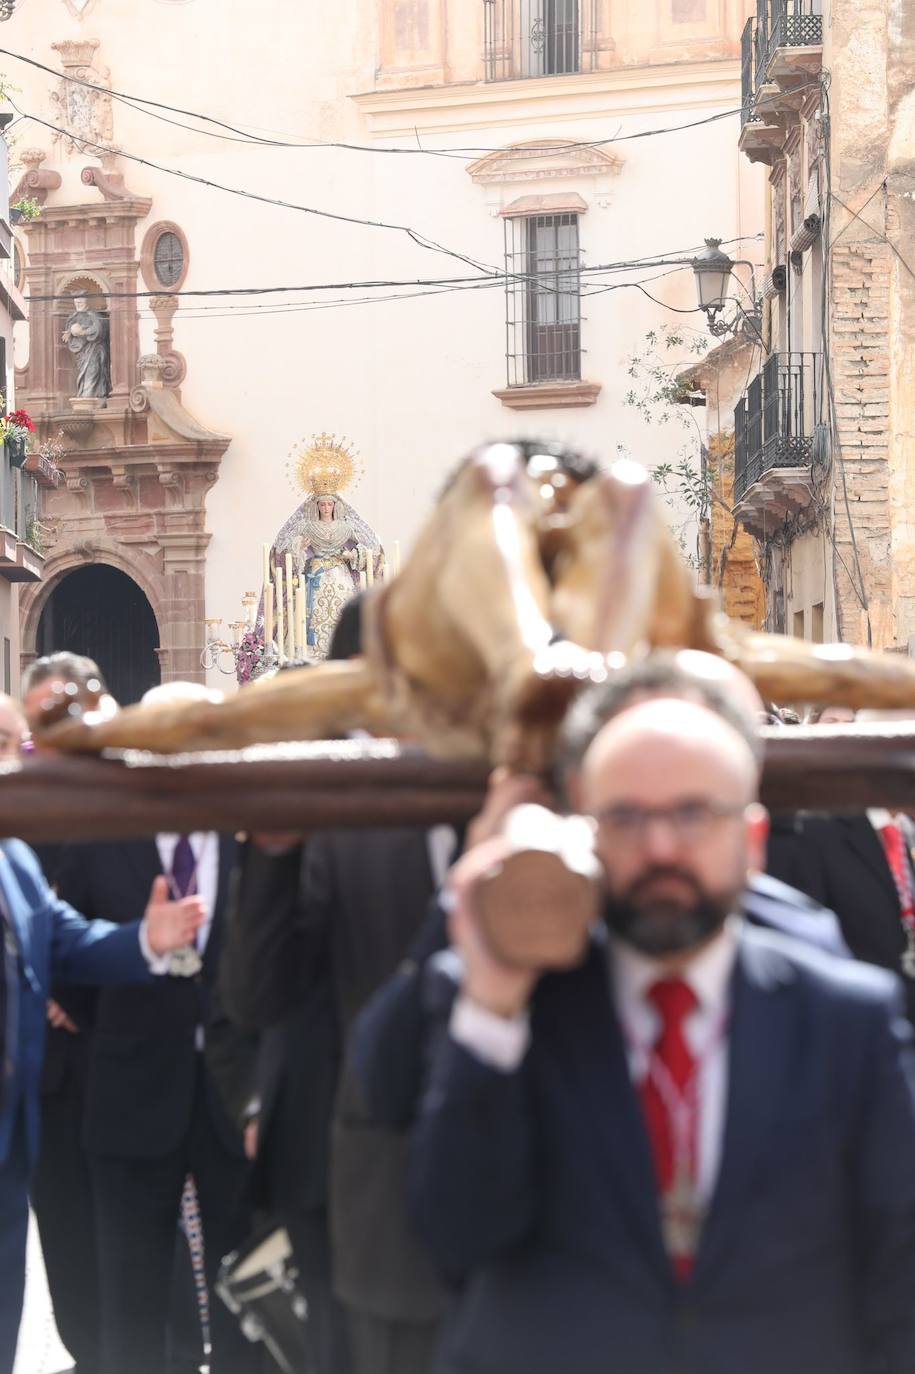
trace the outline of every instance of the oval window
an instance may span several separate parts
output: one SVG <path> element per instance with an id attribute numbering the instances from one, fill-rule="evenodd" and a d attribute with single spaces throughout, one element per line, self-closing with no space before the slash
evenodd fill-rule
<path id="1" fill-rule="evenodd" d="M 165 231 L 160 235 L 155 244 L 153 256 L 153 264 L 156 277 L 164 287 L 172 287 L 181 278 L 184 267 L 184 250 L 180 239 L 173 231 Z"/>

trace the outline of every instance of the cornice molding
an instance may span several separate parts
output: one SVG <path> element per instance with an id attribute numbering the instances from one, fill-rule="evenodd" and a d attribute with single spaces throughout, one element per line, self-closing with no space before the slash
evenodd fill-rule
<path id="1" fill-rule="evenodd" d="M 563 382 L 558 381 L 507 387 L 493 390 L 492 394 L 508 408 L 520 410 L 570 408 L 578 408 L 594 405 L 601 390 L 601 384 L 584 381 Z"/>
<path id="2" fill-rule="evenodd" d="M 740 107 L 740 62 L 732 58 L 617 68 L 608 71 L 499 82 L 481 82 L 355 93 L 349 97 L 364 116 L 369 136 L 385 138 L 485 126 L 529 125 L 533 119 L 554 122 L 592 117 L 612 118 L 630 114 L 647 114 L 721 105 Z"/>
<path id="3" fill-rule="evenodd" d="M 617 153 L 594 147 L 584 147 L 573 141 L 553 139 L 542 139 L 515 144 L 487 155 L 468 165 L 466 171 L 473 181 L 479 184 L 501 184 L 513 182 L 528 182 L 561 177 L 599 177 L 619 173 L 624 161 Z"/>

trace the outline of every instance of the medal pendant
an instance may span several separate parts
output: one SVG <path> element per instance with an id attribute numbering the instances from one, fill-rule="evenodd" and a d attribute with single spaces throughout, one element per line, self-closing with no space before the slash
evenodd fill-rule
<path id="1" fill-rule="evenodd" d="M 663 1236 L 668 1254 L 673 1257 L 694 1256 L 697 1252 L 703 1212 L 696 1196 L 695 1190 L 686 1170 L 679 1167 L 672 1187 L 661 1199 Z"/>
<path id="2" fill-rule="evenodd" d="M 193 946 L 189 945 L 171 951 L 168 961 L 168 973 L 172 976 L 188 978 L 196 976 L 202 969 L 202 960 L 198 951 Z"/>
<path id="3" fill-rule="evenodd" d="M 901 968 L 906 977 L 911 979 L 915 979 L 915 933 L 910 927 L 906 928 L 907 947 L 901 957 Z"/>

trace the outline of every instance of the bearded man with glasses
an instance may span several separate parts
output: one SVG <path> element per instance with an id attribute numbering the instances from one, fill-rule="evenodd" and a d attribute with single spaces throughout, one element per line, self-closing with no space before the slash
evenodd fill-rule
<path id="1" fill-rule="evenodd" d="M 479 885 L 509 851 L 499 834 L 472 848 L 451 871 L 449 928 L 453 954 L 425 969 L 425 1083 L 413 1129 L 409 1196 L 415 1224 L 461 1293 L 437 1366 L 439 1374 L 607 1374 L 866 1374 L 908 1374 L 915 1356 L 915 1064 L 893 977 L 749 925 L 740 913 L 749 871 L 764 868 L 768 817 L 757 801 L 759 750 L 752 714 L 736 699 L 720 714 L 701 703 L 653 696 L 620 710 L 591 737 L 574 784 L 575 809 L 592 817 L 602 876 L 601 920 L 578 967 L 560 972 L 519 967 L 495 956 L 479 919 Z"/>

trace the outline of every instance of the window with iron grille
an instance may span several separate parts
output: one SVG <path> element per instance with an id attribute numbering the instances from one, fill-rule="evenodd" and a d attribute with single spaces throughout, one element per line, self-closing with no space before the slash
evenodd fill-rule
<path id="1" fill-rule="evenodd" d="M 595 0 L 484 0 L 484 22 L 485 70 L 487 80 L 515 79 L 576 73 L 593 67 L 597 32 Z"/>
<path id="2" fill-rule="evenodd" d="M 174 232 L 167 230 L 160 234 L 155 243 L 153 254 L 153 266 L 156 277 L 164 287 L 174 287 L 181 277 L 184 269 L 184 252 L 180 239 Z"/>
<path id="3" fill-rule="evenodd" d="M 579 215 L 572 213 L 507 218 L 505 222 L 507 365 L 509 386 L 559 380 L 579 380 L 581 375 Z"/>

